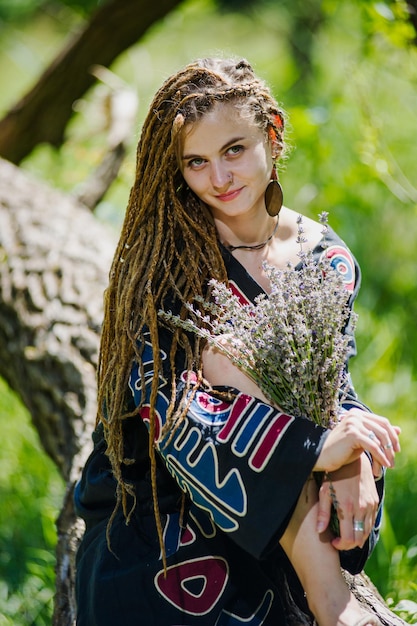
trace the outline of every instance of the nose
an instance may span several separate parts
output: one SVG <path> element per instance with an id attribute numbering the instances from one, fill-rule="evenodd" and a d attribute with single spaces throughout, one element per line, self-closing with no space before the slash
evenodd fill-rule
<path id="1" fill-rule="evenodd" d="M 222 190 L 229 187 L 228 186 L 232 183 L 233 177 L 231 173 L 228 169 L 223 163 L 219 162 L 213 162 L 211 168 L 211 180 L 213 187 L 217 190 Z"/>

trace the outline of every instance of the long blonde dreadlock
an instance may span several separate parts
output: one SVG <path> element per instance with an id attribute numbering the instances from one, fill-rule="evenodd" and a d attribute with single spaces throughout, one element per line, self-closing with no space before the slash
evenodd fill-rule
<path id="1" fill-rule="evenodd" d="M 123 420 L 133 414 L 128 410 L 127 397 L 128 381 L 134 359 L 144 371 L 137 340 L 142 336 L 144 326 L 149 329 L 155 362 L 150 401 L 150 423 L 149 444 L 155 514 L 161 545 L 163 549 L 156 490 L 156 463 L 154 442 L 155 426 L 155 408 L 158 386 L 158 376 L 162 371 L 158 334 L 158 310 L 164 307 L 164 300 L 173 288 L 183 305 L 197 295 L 204 295 L 209 278 L 227 281 L 226 269 L 218 246 L 217 233 L 209 210 L 186 186 L 179 167 L 179 155 L 182 130 L 186 125 L 197 121 L 218 102 L 232 102 L 251 117 L 276 143 L 282 153 L 283 146 L 284 115 L 263 82 L 256 78 L 249 63 L 243 60 L 204 59 L 188 65 L 165 82 L 155 96 L 144 124 L 138 146 L 135 181 L 131 191 L 121 234 L 111 268 L 109 286 L 105 293 L 105 309 L 98 370 L 98 420 L 103 423 L 108 455 L 117 481 L 117 502 L 114 514 L 121 504 L 128 520 L 127 494 L 135 498 L 132 486 L 122 478 L 122 466 L 133 461 L 124 458 Z M 177 329 L 170 356 L 174 380 L 175 376 L 174 360 L 178 345 L 188 345 L 183 332 Z M 189 347 L 185 354 L 188 369 L 198 368 L 198 354 Z M 168 414 L 165 429 L 170 431 L 173 417 Z"/>

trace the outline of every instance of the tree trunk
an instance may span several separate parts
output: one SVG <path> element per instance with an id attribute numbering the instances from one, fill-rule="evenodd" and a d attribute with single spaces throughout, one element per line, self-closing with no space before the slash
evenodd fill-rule
<path id="1" fill-rule="evenodd" d="M 75 618 L 74 583 L 76 550 L 83 531 L 82 522 L 75 517 L 72 499 L 73 486 L 91 449 L 91 437 L 96 415 L 96 370 L 102 312 L 103 292 L 108 282 L 108 273 L 117 238 L 84 207 L 73 200 L 33 180 L 11 164 L 0 159 L 0 374 L 16 392 L 29 411 L 44 448 L 54 461 L 67 484 L 67 491 L 58 523 L 58 538 L 56 572 L 56 596 L 54 622 L 55 626 L 71 626 Z"/>
<path id="2" fill-rule="evenodd" d="M 374 616 L 378 618 L 383 626 L 404 626 L 406 623 L 399 617 L 390 611 L 380 594 L 367 575 L 363 572 L 358 575 L 353 576 L 347 572 L 343 571 L 344 577 L 349 587 L 366 610 Z"/>
<path id="3" fill-rule="evenodd" d="M 0 365 L 0 374 L 17 393 L 28 408 L 45 449 L 57 465 L 64 479 L 72 479 L 80 466 L 76 462 L 89 440 L 96 413 L 96 369 L 100 326 L 102 319 L 102 301 L 116 238 L 84 207 L 73 200 L 32 180 L 19 169 L 4 161 L 0 161 Z"/>
<path id="4" fill-rule="evenodd" d="M 73 103 L 87 91 L 96 79 L 91 72 L 92 65 L 102 65 L 108 67 L 118 55 L 139 40 L 151 25 L 162 18 L 180 4 L 181 0 L 159 0 L 153 3 L 146 0 L 112 0 L 103 4 L 95 13 L 85 28 L 67 45 L 46 70 L 34 86 L 20 101 L 15 104 L 0 122 L 0 155 L 16 164 L 29 154 L 36 145 L 43 142 L 59 147 L 63 141 L 66 126 L 73 112 Z"/>

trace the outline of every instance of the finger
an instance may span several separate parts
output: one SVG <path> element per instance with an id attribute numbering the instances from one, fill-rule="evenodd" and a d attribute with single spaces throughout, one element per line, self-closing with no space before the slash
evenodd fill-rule
<path id="1" fill-rule="evenodd" d="M 366 517 L 365 522 L 365 536 L 364 540 L 366 540 L 370 535 L 374 527 L 377 515 L 378 508 L 377 505 L 370 515 Z"/>
<path id="2" fill-rule="evenodd" d="M 378 462 L 374 460 L 373 459 L 372 467 L 373 475 L 375 479 L 379 479 L 382 477 L 383 473 L 383 466 Z"/>
<path id="3" fill-rule="evenodd" d="M 402 430 L 398 427 L 392 425 L 387 418 L 379 415 L 370 413 L 366 411 L 362 411 L 359 409 L 355 409 L 354 414 L 364 420 L 370 428 L 375 431 L 383 446 L 391 442 L 392 446 L 393 452 L 399 452 L 400 450 L 399 435 Z"/>
<path id="4" fill-rule="evenodd" d="M 343 420 L 350 416 L 355 417 L 368 424 L 371 429 L 374 425 L 378 429 L 382 437 L 382 440 L 385 441 L 385 437 L 383 437 L 383 432 L 384 430 L 393 445 L 394 452 L 399 452 L 400 450 L 399 435 L 401 431 L 400 427 L 392 425 L 387 418 L 356 407 L 342 413 L 341 420 Z"/>
<path id="5" fill-rule="evenodd" d="M 367 433 L 367 437 L 375 444 L 379 446 L 380 450 L 385 457 L 389 462 L 388 467 L 394 467 L 395 463 L 395 458 L 394 445 L 384 432 L 380 429 L 374 424 L 371 428 Z M 380 465 L 386 465 L 384 462 Z M 370 451 L 370 447 L 366 448 Z"/>
<path id="6" fill-rule="evenodd" d="M 341 514 L 340 510 L 336 513 L 338 513 L 340 536 L 333 539 L 331 543 L 336 549 L 341 550 L 349 550 L 357 546 L 355 535 L 353 528 L 353 519 L 350 515 L 348 516 Z"/>
<path id="7" fill-rule="evenodd" d="M 354 517 L 353 522 L 353 529 L 355 540 L 356 545 L 362 548 L 364 544 L 369 535 L 371 530 L 370 521 L 372 517 L 368 516 L 363 519 Z"/>
<path id="8" fill-rule="evenodd" d="M 379 422 L 383 418 L 379 418 L 375 422 L 369 412 L 358 410 L 360 409 L 351 409 L 345 413 L 339 425 L 335 427 L 334 432 L 340 427 L 340 432 L 344 433 L 345 441 L 351 440 L 352 444 L 352 451 L 357 450 L 361 448 L 370 452 L 375 460 L 377 460 L 380 464 L 388 467 L 392 467 L 394 462 L 393 447 L 385 449 L 381 447 L 379 437 L 384 437 L 384 441 L 388 444 L 387 439 L 386 431 L 380 426 Z"/>
<path id="9" fill-rule="evenodd" d="M 358 513 L 358 517 L 348 518 L 346 520 L 340 521 L 340 536 L 332 540 L 332 545 L 339 550 L 350 550 L 356 547 L 363 547 L 373 527 L 372 516 L 368 515 L 363 520 L 359 516 L 362 514 Z"/>
<path id="10" fill-rule="evenodd" d="M 364 450 L 366 450 L 371 453 L 373 460 L 380 464 L 382 466 L 393 467 L 394 461 L 392 454 L 387 454 L 387 450 L 383 449 L 381 445 L 380 441 L 377 436 L 375 430 L 367 430 L 363 428 L 360 432 L 359 441 Z"/>
<path id="11" fill-rule="evenodd" d="M 317 522 L 317 532 L 320 533 L 324 532 L 328 526 L 330 522 L 331 512 L 331 501 L 329 485 L 328 481 L 324 480 L 320 488 L 319 493 L 318 509 Z"/>

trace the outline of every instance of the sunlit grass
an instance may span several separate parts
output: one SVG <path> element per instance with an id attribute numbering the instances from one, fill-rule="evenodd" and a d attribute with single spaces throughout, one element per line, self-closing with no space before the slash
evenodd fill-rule
<path id="1" fill-rule="evenodd" d="M 0 624 L 12 624 L 16 626 L 45 625 L 50 624 L 53 602 L 56 534 L 55 523 L 63 495 L 63 483 L 53 463 L 42 450 L 36 433 L 30 422 L 27 412 L 0 378 L 0 427 L 2 435 L 0 462 Z"/>

